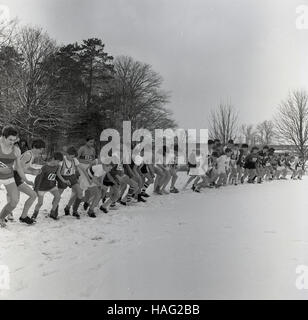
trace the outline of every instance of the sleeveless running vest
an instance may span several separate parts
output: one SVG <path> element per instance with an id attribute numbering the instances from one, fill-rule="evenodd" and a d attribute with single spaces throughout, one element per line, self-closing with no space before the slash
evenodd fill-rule
<path id="1" fill-rule="evenodd" d="M 21 156 L 21 159 L 23 159 L 23 158 L 26 154 L 30 154 L 31 156 L 29 160 L 25 162 L 25 168 L 23 169 L 28 169 L 30 166 L 31 168 L 31 166 L 33 162 L 34 156 L 31 150 L 29 150 L 25 151 Z"/>
<path id="2" fill-rule="evenodd" d="M 7 167 L 11 168 L 11 172 L 7 174 L 4 174 L 0 172 L 0 180 L 4 180 L 12 178 L 14 176 L 13 171 L 13 166 L 16 159 L 17 158 L 14 152 L 14 149 L 8 154 L 3 153 L 2 148 L 0 143 L 0 167 Z"/>
<path id="3" fill-rule="evenodd" d="M 75 158 L 71 161 L 67 160 L 65 156 L 62 163 L 61 170 L 60 172 L 62 176 L 71 176 L 76 174 L 76 162 Z M 68 166 L 68 163 L 70 163 L 70 166 Z"/>
<path id="4" fill-rule="evenodd" d="M 85 146 L 84 146 L 80 148 L 81 152 L 80 157 L 79 159 L 85 161 L 83 162 L 89 163 L 94 160 L 95 160 L 96 154 L 95 149 L 93 148 L 89 148 Z"/>

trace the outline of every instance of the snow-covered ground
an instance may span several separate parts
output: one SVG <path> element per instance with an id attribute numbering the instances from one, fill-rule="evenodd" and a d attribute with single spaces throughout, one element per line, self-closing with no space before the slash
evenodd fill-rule
<path id="1" fill-rule="evenodd" d="M 308 265 L 308 177 L 301 181 L 275 181 L 258 185 L 229 186 L 222 189 L 208 189 L 199 194 L 188 191 L 166 196 L 152 196 L 146 204 L 140 204 L 112 212 L 108 215 L 101 213 L 95 220 L 83 215 L 79 221 L 71 217 L 63 217 L 58 222 L 45 217 L 50 198 L 46 202 L 36 225 L 26 226 L 17 222 L 9 223 L 8 229 L 0 229 L 0 265 L 7 265 L 10 270 L 10 290 L 0 290 L 0 299 L 189 299 L 308 299 L 308 290 L 298 290 L 295 285 L 297 275 L 295 271 L 298 265 Z M 4 203 L 5 193 L 0 189 L 1 208 Z M 20 204 L 15 213 L 16 221 L 20 214 Z M 182 175 L 181 182 L 187 177 Z M 66 199 L 70 193 L 65 192 Z"/>

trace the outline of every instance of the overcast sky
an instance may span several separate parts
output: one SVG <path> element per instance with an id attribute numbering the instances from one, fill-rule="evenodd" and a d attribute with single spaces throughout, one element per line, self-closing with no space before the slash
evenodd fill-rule
<path id="1" fill-rule="evenodd" d="M 296 16 L 296 7 L 301 4 L 308 4 L 308 0 L 128 0 L 2 0 L 10 9 L 11 16 L 18 16 L 20 23 L 42 26 L 54 39 L 63 44 L 93 37 L 101 37 L 106 45 L 106 51 L 114 56 L 121 55 L 129 55 L 138 60 L 151 64 L 164 78 L 164 88 L 172 92 L 170 107 L 173 111 L 176 119 L 182 128 L 208 128 L 208 112 L 222 101 L 231 101 L 238 111 L 241 123 L 256 123 L 272 117 L 280 101 L 285 98 L 290 90 L 300 88 L 308 88 L 308 30 L 297 30 L 295 26 Z"/>

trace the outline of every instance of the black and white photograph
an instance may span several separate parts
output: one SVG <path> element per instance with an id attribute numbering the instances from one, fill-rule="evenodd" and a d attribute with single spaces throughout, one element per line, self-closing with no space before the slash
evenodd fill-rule
<path id="1" fill-rule="evenodd" d="M 167 300 L 187 302 L 182 305 L 157 307 L 151 314 L 169 314 L 199 315 L 198 300 L 308 300 L 308 0 L 0 0 L 0 300 L 108 300 L 111 306 L 105 314 L 138 316 L 151 311 L 125 307 L 119 303 L 112 306 L 112 301 Z"/>

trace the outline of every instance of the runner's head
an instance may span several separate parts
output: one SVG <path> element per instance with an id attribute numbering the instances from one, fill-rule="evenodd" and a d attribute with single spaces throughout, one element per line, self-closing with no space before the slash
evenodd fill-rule
<path id="1" fill-rule="evenodd" d="M 258 151 L 258 147 L 254 146 L 251 150 L 252 155 L 253 154 L 256 154 Z"/>
<path id="2" fill-rule="evenodd" d="M 214 151 L 211 156 L 212 159 L 214 163 L 215 163 L 217 159 L 219 156 L 218 152 Z"/>
<path id="3" fill-rule="evenodd" d="M 5 126 L 2 130 L 2 135 L 4 143 L 8 146 L 12 146 L 17 142 L 18 138 L 18 131 L 12 126 Z"/>
<path id="4" fill-rule="evenodd" d="M 227 148 L 225 149 L 225 153 L 229 158 L 231 156 L 232 150 L 231 148 Z"/>
<path id="5" fill-rule="evenodd" d="M 229 148 L 232 148 L 234 145 L 234 140 L 232 139 L 230 139 L 227 144 Z"/>
<path id="6" fill-rule="evenodd" d="M 29 149 L 27 140 L 23 138 L 22 137 L 19 141 L 19 144 L 20 148 L 25 149 L 23 150 L 27 150 Z"/>
<path id="7" fill-rule="evenodd" d="M 37 155 L 37 156 L 42 154 L 46 146 L 44 141 L 40 139 L 39 139 L 32 141 L 32 150 L 35 155 Z"/>
<path id="8" fill-rule="evenodd" d="M 241 146 L 241 150 L 242 149 L 244 154 L 246 154 L 248 151 L 248 144 L 242 144 Z"/>
<path id="9" fill-rule="evenodd" d="M 49 158 L 47 162 L 49 165 L 54 166 L 58 166 L 61 161 L 63 161 L 63 154 L 60 152 L 54 152 Z"/>
<path id="10" fill-rule="evenodd" d="M 95 143 L 95 139 L 92 137 L 88 137 L 86 140 L 86 145 L 89 147 L 94 147 Z"/>
<path id="11" fill-rule="evenodd" d="M 67 151 L 67 159 L 71 161 L 72 159 L 73 161 L 73 158 L 77 157 L 78 154 L 76 148 L 72 146 L 68 148 Z"/>

